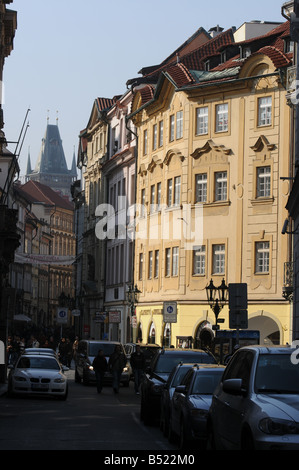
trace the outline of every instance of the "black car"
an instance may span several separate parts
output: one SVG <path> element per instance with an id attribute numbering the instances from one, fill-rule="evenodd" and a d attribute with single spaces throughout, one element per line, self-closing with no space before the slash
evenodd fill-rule
<path id="1" fill-rule="evenodd" d="M 160 427 L 164 435 L 168 436 L 169 419 L 170 411 L 170 407 L 173 394 L 175 389 L 181 382 L 184 378 L 186 374 L 195 364 L 189 363 L 184 363 L 180 362 L 177 366 L 173 368 L 163 389 L 161 399 L 160 423 Z"/>
<path id="2" fill-rule="evenodd" d="M 182 449 L 186 448 L 189 444 L 205 445 L 208 437 L 207 430 L 207 422 L 209 409 L 212 401 L 212 395 L 222 377 L 225 367 L 216 365 L 193 365 L 186 373 L 181 383 L 175 388 L 170 405 L 169 422 L 169 431 L 168 436 L 171 441 L 175 435 L 179 437 L 180 447 Z"/>
<path id="3" fill-rule="evenodd" d="M 128 359 L 130 361 L 131 356 L 135 351 L 136 353 L 136 345 L 140 346 L 141 351 L 144 355 L 145 359 L 146 367 L 150 366 L 151 361 L 154 356 L 161 348 L 162 347 L 156 344 L 140 343 L 126 343 L 124 346 L 125 352 Z"/>
<path id="4" fill-rule="evenodd" d="M 165 384 L 171 372 L 180 362 L 198 364 L 206 363 L 207 364 L 217 364 L 216 360 L 212 354 L 203 350 L 185 349 L 176 349 L 172 348 L 160 350 L 153 359 L 150 366 L 146 371 L 144 379 L 141 385 L 141 399 L 140 418 L 146 424 L 160 420 L 160 405 L 162 392 Z"/>

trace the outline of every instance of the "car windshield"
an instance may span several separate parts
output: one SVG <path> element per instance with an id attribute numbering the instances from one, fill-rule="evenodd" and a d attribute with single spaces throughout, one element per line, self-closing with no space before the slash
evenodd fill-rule
<path id="1" fill-rule="evenodd" d="M 22 357 L 19 361 L 17 365 L 18 370 L 19 369 L 39 369 L 56 370 L 60 370 L 60 366 L 56 360 L 50 357 L 43 357 L 39 356 L 41 357 Z"/>
<path id="2" fill-rule="evenodd" d="M 220 369 L 218 370 L 209 371 L 201 372 L 197 373 L 192 387 L 192 394 L 205 394 L 212 395 L 220 380 L 224 370 Z"/>
<path id="3" fill-rule="evenodd" d="M 293 394 L 291 393 L 299 394 L 299 366 L 292 363 L 290 354 L 266 354 L 264 355 L 260 355 L 257 367 L 255 383 L 255 389 L 257 393 L 266 393 Z"/>
<path id="4" fill-rule="evenodd" d="M 98 352 L 100 349 L 103 350 L 104 354 L 104 356 L 108 357 L 111 356 L 115 349 L 116 344 L 104 343 L 90 343 L 89 346 L 89 356 L 93 356 L 91 357 L 97 356 Z"/>
<path id="5" fill-rule="evenodd" d="M 155 373 L 170 373 L 175 366 L 179 364 L 179 362 L 198 363 L 215 364 L 215 359 L 211 356 L 205 353 L 188 353 L 186 354 L 182 351 L 181 353 L 169 354 L 161 354 L 158 359 L 156 364 Z"/>
<path id="6" fill-rule="evenodd" d="M 186 367 L 183 366 L 179 368 L 172 382 L 171 386 L 174 387 L 178 386 L 181 382 L 189 369 L 192 366 Z"/>

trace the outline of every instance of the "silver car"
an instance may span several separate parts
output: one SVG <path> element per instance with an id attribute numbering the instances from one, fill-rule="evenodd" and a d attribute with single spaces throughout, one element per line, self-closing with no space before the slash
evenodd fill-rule
<path id="1" fill-rule="evenodd" d="M 209 439 L 211 446 L 217 449 L 253 449 L 276 450 L 283 449 L 290 450 L 299 448 L 299 366 L 294 355 L 297 350 L 289 347 L 276 347 L 250 346 L 239 349 L 234 355 L 228 365 L 217 388 L 214 393 L 208 419 Z"/>
<path id="2" fill-rule="evenodd" d="M 68 383 L 67 378 L 64 373 L 69 368 L 62 367 L 54 356 L 46 355 L 38 355 L 30 354 L 20 356 L 14 368 L 10 368 L 8 380 L 8 394 L 9 396 L 21 394 L 30 395 L 39 395 L 54 396 L 64 400 L 67 398 L 68 392 Z"/>

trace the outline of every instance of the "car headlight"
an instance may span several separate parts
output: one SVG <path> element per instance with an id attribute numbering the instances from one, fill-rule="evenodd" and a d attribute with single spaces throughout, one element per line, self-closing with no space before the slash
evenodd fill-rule
<path id="1" fill-rule="evenodd" d="M 263 418 L 259 423 L 259 429 L 263 432 L 267 434 L 279 435 L 292 434 L 299 434 L 299 425 L 295 421 L 272 418 Z"/>
<path id="2" fill-rule="evenodd" d="M 25 382 L 26 380 L 26 378 L 24 377 L 19 376 L 15 376 L 14 379 L 16 381 L 21 382 Z"/>
<path id="3" fill-rule="evenodd" d="M 127 366 L 126 365 L 123 369 L 123 372 L 128 372 L 128 370 L 129 370 Z"/>
<path id="4" fill-rule="evenodd" d="M 92 365 L 89 365 L 88 368 L 89 370 L 93 371 L 94 370 Z"/>
<path id="5" fill-rule="evenodd" d="M 65 381 L 65 379 L 61 377 L 62 378 L 58 378 L 54 379 L 54 383 L 64 383 Z"/>

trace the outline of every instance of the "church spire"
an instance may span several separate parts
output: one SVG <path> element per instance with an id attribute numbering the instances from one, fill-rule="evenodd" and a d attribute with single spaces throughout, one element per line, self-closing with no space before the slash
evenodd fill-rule
<path id="1" fill-rule="evenodd" d="M 30 180 L 29 179 L 29 177 L 32 172 L 31 161 L 30 152 L 30 148 L 29 146 L 28 153 L 27 165 L 26 172 L 26 181 Z"/>

